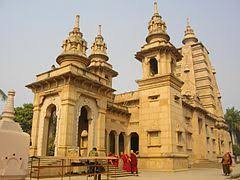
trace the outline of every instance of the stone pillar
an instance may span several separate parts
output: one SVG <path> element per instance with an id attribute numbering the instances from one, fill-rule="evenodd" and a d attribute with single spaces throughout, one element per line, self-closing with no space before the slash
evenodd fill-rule
<path id="1" fill-rule="evenodd" d="M 106 118 L 107 100 L 108 99 L 96 99 L 97 106 L 98 110 L 98 113 L 97 118 L 95 122 L 95 129 L 94 131 L 96 146 L 100 156 L 104 156 L 106 155 L 105 142 L 105 131 L 106 127 L 105 126 Z"/>
<path id="2" fill-rule="evenodd" d="M 108 155 L 110 151 L 110 145 L 109 136 L 109 132 L 107 130 L 107 134 L 106 137 L 107 135 L 106 142 L 107 140 L 106 145 L 106 155 Z"/>
<path id="3" fill-rule="evenodd" d="M 68 99 L 64 100 L 62 100 L 61 109 L 61 113 L 59 130 L 58 133 L 59 131 L 58 137 L 59 141 L 57 153 L 57 156 L 66 156 L 67 154 L 67 149 L 72 147 L 75 146 L 74 140 L 75 134 L 76 133 L 74 128 L 75 118 L 75 108 L 76 104 L 75 102 Z"/>
<path id="4" fill-rule="evenodd" d="M 160 74 L 162 75 L 166 74 L 166 54 L 161 54 L 160 67 Z"/>
<path id="5" fill-rule="evenodd" d="M 59 125 L 58 138 L 57 156 L 67 156 L 68 147 L 69 148 L 75 147 L 75 140 L 74 142 L 76 135 L 75 123 L 76 117 L 76 95 L 74 89 L 70 86 L 66 86 L 61 93 L 61 113 L 59 121 Z"/>
<path id="6" fill-rule="evenodd" d="M 40 110 L 40 108 L 37 104 L 36 107 L 34 104 L 33 113 L 32 127 L 31 134 L 31 142 L 30 153 L 29 151 L 31 157 L 32 156 L 36 156 L 37 154 L 37 148 L 39 127 Z"/>
<path id="7" fill-rule="evenodd" d="M 96 135 L 95 130 L 95 120 L 91 118 L 89 120 L 89 125 L 88 132 L 89 130 L 88 137 L 88 152 L 89 152 L 91 151 L 94 146 L 95 148 L 95 133 Z"/>
<path id="8" fill-rule="evenodd" d="M 130 154 L 131 142 L 131 135 L 130 134 L 125 136 L 125 142 L 124 140 L 125 145 L 124 146 L 124 150 L 125 152 L 123 153 L 127 153 Z"/>
<path id="9" fill-rule="evenodd" d="M 97 119 L 95 128 L 96 142 L 96 146 L 99 153 L 99 156 L 105 156 L 105 150 L 106 152 L 105 147 L 105 124 L 106 110 L 104 109 L 99 109 L 98 115 L 98 119 Z"/>
<path id="10" fill-rule="evenodd" d="M 115 136 L 115 154 L 118 155 L 119 155 L 119 134 L 117 131 L 117 134 Z"/>
<path id="11" fill-rule="evenodd" d="M 26 133 L 23 132 L 22 129 L 19 124 L 13 121 L 14 117 L 14 98 L 15 92 L 12 90 L 8 92 L 8 98 L 2 114 L 2 118 L 0 121 L 0 160 L 1 158 L 0 165 L 0 179 L 7 179 L 24 180 L 27 175 L 28 163 L 29 144 L 30 140 L 30 136 Z"/>

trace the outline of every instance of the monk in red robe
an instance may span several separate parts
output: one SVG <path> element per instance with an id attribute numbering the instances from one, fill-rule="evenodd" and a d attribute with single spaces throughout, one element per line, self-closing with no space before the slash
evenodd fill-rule
<path id="1" fill-rule="evenodd" d="M 138 174 L 137 161 L 137 156 L 133 151 L 132 149 L 130 154 L 131 164 L 131 173 L 133 174 L 134 173 Z"/>
<path id="2" fill-rule="evenodd" d="M 124 171 L 131 172 L 131 169 L 130 158 L 127 154 L 123 154 L 121 157 L 123 161 L 123 168 L 122 168 Z"/>

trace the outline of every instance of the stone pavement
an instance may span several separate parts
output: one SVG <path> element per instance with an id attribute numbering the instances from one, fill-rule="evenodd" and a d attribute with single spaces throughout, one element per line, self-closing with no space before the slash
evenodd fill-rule
<path id="1" fill-rule="evenodd" d="M 132 176 L 130 177 L 116 178 L 120 180 L 122 179 L 125 180 L 125 179 L 132 180 L 221 180 L 232 179 L 228 176 L 224 176 L 221 169 L 210 168 L 206 169 L 207 168 L 201 168 L 203 169 L 197 168 L 199 169 L 193 169 L 185 171 L 175 172 L 167 172 L 147 171 L 141 171 L 139 175 L 140 176 Z M 235 166 L 233 168 L 233 174 L 240 173 L 240 164 L 239 164 Z M 85 177 L 73 177 L 71 178 L 64 178 L 64 180 L 69 180 L 67 179 L 76 180 L 84 180 L 87 178 Z M 56 180 L 61 178 L 51 178 L 51 180 Z M 92 180 L 93 178 L 91 177 L 87 180 Z M 105 179 L 104 177 L 101 179 Z"/>

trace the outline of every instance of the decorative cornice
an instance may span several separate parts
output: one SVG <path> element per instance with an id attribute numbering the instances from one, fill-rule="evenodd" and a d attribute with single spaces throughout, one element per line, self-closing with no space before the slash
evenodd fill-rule
<path id="1" fill-rule="evenodd" d="M 113 112 L 114 112 L 128 116 L 132 115 L 131 114 L 130 112 L 129 114 L 128 108 L 124 106 L 119 105 L 109 102 L 107 104 L 107 110 Z"/>
<path id="2" fill-rule="evenodd" d="M 168 74 L 168 75 L 155 76 L 150 78 L 138 80 L 135 82 L 137 82 L 139 86 L 139 90 L 154 88 L 165 86 L 170 86 L 180 91 L 181 91 L 181 86 L 182 88 L 183 83 L 180 79 L 176 77 L 172 74 Z"/>
<path id="3" fill-rule="evenodd" d="M 163 52 L 165 53 L 170 52 L 176 57 L 176 61 L 180 61 L 182 58 L 183 57 L 173 45 L 169 43 L 170 44 L 165 45 L 161 45 L 159 41 L 159 45 L 147 49 L 143 49 L 135 54 L 135 58 L 141 62 L 148 53 L 153 53 L 151 52 L 158 51 Z"/>
<path id="4" fill-rule="evenodd" d="M 40 92 L 49 90 L 57 87 L 58 83 L 62 85 L 72 85 L 79 86 L 79 88 L 85 88 L 89 91 L 91 90 L 104 96 L 108 96 L 114 92 L 115 90 L 101 82 L 106 80 L 90 72 L 80 68 L 74 65 L 67 65 L 69 66 L 62 67 L 60 71 L 60 73 L 62 69 L 62 73 L 56 74 L 58 73 L 51 72 L 53 75 L 50 74 L 49 77 L 43 78 L 37 81 L 26 86 L 36 92 Z M 56 86 L 52 86 L 53 83 L 56 83 Z M 42 74 L 43 77 L 46 74 Z M 93 78 L 95 79 L 90 79 Z"/>

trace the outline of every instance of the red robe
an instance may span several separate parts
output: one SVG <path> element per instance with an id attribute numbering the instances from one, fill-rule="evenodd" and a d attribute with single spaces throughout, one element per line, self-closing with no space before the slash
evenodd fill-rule
<path id="1" fill-rule="evenodd" d="M 121 157 L 123 161 L 123 170 L 129 172 L 131 172 L 131 169 L 130 158 L 127 154 L 123 154 L 125 155 L 121 155 L 123 156 Z"/>
<path id="2" fill-rule="evenodd" d="M 131 172 L 137 172 L 137 157 L 135 153 L 131 153 L 130 155 L 131 163 Z"/>
<path id="3" fill-rule="evenodd" d="M 118 156 L 116 155 L 112 156 L 116 158 L 118 159 L 115 159 L 113 161 L 113 166 L 118 167 L 118 162 L 119 164 Z"/>

